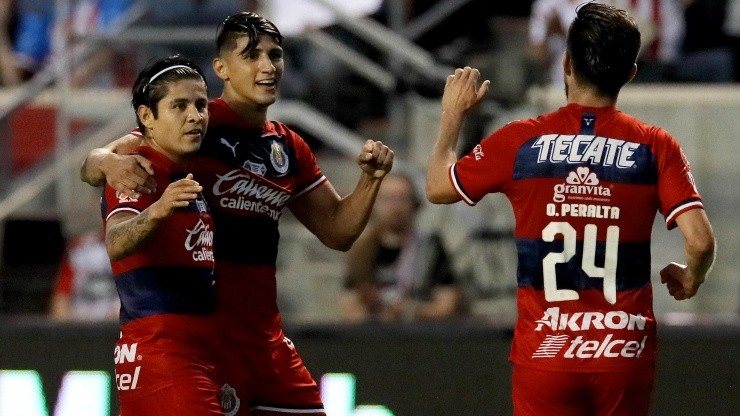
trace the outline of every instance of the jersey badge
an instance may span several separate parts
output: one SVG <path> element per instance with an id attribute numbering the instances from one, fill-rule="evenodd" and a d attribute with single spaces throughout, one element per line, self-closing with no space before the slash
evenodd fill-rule
<path id="1" fill-rule="evenodd" d="M 202 195 L 203 194 L 198 194 L 198 195 L 195 201 L 196 207 L 197 208 L 199 212 L 203 213 L 208 212 L 207 204 L 206 204 L 205 200 Z"/>
<path id="2" fill-rule="evenodd" d="M 225 384 L 221 387 L 220 396 L 220 402 L 221 408 L 225 416 L 234 416 L 240 408 L 240 400 L 236 394 L 236 390 L 227 384 Z"/>
<path id="3" fill-rule="evenodd" d="M 274 169 L 281 175 L 283 175 L 288 171 L 289 165 L 288 157 L 282 144 L 274 140 L 271 142 L 270 159 Z"/>
<path id="4" fill-rule="evenodd" d="M 265 175 L 267 170 L 266 166 L 262 163 L 256 163 L 248 160 L 244 162 L 243 167 L 244 168 L 249 171 L 260 176 L 264 177 Z"/>
<path id="5" fill-rule="evenodd" d="M 133 198 L 122 192 L 117 191 L 116 194 L 116 199 L 117 197 L 119 203 L 134 202 L 138 201 L 138 199 L 134 198 Z"/>

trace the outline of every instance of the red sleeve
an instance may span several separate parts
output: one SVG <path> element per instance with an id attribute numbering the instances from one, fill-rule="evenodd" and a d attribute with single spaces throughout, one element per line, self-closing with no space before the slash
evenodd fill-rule
<path id="1" fill-rule="evenodd" d="M 327 180 L 319 166 L 315 156 L 313 152 L 303 138 L 293 131 L 286 128 L 287 137 L 289 137 L 295 152 L 296 158 L 298 162 L 299 168 L 294 197 L 298 196 L 313 189 Z"/>
<path id="2" fill-rule="evenodd" d="M 676 228 L 675 218 L 682 213 L 692 209 L 703 208 L 701 198 L 696 188 L 693 176 L 690 169 L 690 165 L 681 148 L 672 136 L 663 130 L 659 130 L 658 134 L 662 136 L 658 142 L 659 146 L 656 150 L 658 161 L 658 188 L 660 211 L 665 218 L 667 229 Z"/>
<path id="3" fill-rule="evenodd" d="M 522 137 L 523 131 L 523 122 L 514 122 L 505 126 L 484 139 L 450 168 L 450 178 L 459 195 L 468 205 L 474 205 L 488 193 L 501 192 L 512 179 L 513 169 L 517 148 L 517 138 Z"/>
<path id="4" fill-rule="evenodd" d="M 159 195 L 154 194 L 141 194 L 138 199 L 134 199 L 122 193 L 117 191 L 108 185 L 106 185 L 104 193 L 105 204 L 104 205 L 104 221 L 105 223 L 113 214 L 126 211 L 137 214 L 153 203 Z"/>

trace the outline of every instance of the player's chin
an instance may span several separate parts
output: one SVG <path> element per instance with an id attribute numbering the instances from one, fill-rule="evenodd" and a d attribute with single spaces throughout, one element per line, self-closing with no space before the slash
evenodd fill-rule
<path id="1" fill-rule="evenodd" d="M 202 140 L 199 136 L 198 138 L 190 138 L 187 140 L 185 140 L 181 148 L 183 155 L 191 155 L 195 153 L 199 150 Z"/>
<path id="2" fill-rule="evenodd" d="M 273 104 L 277 101 L 277 94 L 266 94 L 268 93 L 264 94 L 263 95 L 259 101 L 260 106 L 265 107 L 267 107 Z"/>

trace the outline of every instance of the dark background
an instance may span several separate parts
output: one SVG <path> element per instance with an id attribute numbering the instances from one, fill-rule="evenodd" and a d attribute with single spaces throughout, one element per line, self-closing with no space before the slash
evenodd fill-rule
<path id="1" fill-rule="evenodd" d="M 464 323 L 426 325 L 367 325 L 350 327 L 329 325 L 287 326 L 286 333 L 293 341 L 317 381 L 324 373 L 347 372 L 356 375 L 356 404 L 378 404 L 386 406 L 397 416 L 463 415 L 467 416 L 511 414 L 510 383 L 511 368 L 507 360 L 511 336 L 511 331 Z M 661 326 L 660 331 L 658 376 L 652 414 L 656 416 L 727 415 L 740 414 L 740 395 L 737 388 L 740 378 L 740 328 L 733 326 L 689 327 Z M 37 319 L 15 318 L 0 321 L 0 369 L 36 370 L 42 375 L 48 408 L 53 409 L 62 374 L 69 370 L 113 370 L 113 346 L 120 330 L 116 324 L 56 324 Z M 118 409 L 115 391 L 111 391 L 111 415 L 117 415 Z"/>

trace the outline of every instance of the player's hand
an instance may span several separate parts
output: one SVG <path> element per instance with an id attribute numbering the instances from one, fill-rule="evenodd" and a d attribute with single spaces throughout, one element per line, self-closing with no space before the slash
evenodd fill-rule
<path id="1" fill-rule="evenodd" d="M 153 178 L 154 170 L 153 172 L 151 161 L 140 155 L 119 155 L 111 152 L 102 162 L 101 167 L 105 175 L 107 183 L 118 192 L 125 194 L 134 199 L 138 199 L 141 193 L 150 194 L 156 191 L 156 183 Z"/>
<path id="2" fill-rule="evenodd" d="M 661 283 L 665 284 L 671 296 L 677 300 L 683 300 L 691 298 L 697 293 L 699 286 L 703 283 L 704 279 L 691 275 L 687 266 L 672 262 L 660 271 Z"/>
<path id="3" fill-rule="evenodd" d="M 453 74 L 448 76 L 446 82 L 442 99 L 442 110 L 446 112 L 453 112 L 464 116 L 477 107 L 487 94 L 490 86 L 490 80 L 480 81 L 481 77 L 479 70 L 471 67 L 457 68 Z"/>
<path id="4" fill-rule="evenodd" d="M 158 200 L 150 206 L 150 211 L 153 219 L 161 219 L 170 215 L 175 209 L 180 208 L 187 207 L 192 200 L 196 199 L 198 195 L 203 189 L 198 182 L 194 181 L 192 174 L 188 174 L 185 178 L 174 182 L 168 185 L 159 200 Z"/>
<path id="5" fill-rule="evenodd" d="M 358 163 L 362 170 L 373 178 L 381 178 L 391 171 L 394 158 L 394 152 L 380 141 L 367 140 L 364 144 L 358 159 Z"/>

